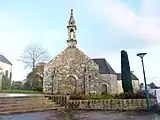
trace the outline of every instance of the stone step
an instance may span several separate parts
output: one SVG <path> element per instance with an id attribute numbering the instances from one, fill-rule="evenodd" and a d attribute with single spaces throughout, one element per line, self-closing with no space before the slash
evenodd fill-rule
<path id="1" fill-rule="evenodd" d="M 11 106 L 0 108 L 0 112 L 7 111 L 21 110 L 25 110 L 34 109 L 38 109 L 49 108 L 53 108 L 57 106 L 55 105 L 51 104 L 53 105 L 49 104 L 45 104 L 37 105 L 31 104 L 33 105 L 19 106 L 21 105 L 17 106 L 19 105 L 15 106 Z"/>
<path id="2" fill-rule="evenodd" d="M 23 112 L 32 111 L 43 110 L 50 109 L 54 109 L 58 107 L 54 102 L 51 101 L 53 100 L 48 100 L 48 98 L 42 97 L 34 97 L 32 98 L 16 98 L 10 99 L 12 98 L 4 99 L 6 98 L 2 99 L 1 97 L 0 102 L 0 114 L 11 113 L 21 112 L 25 111 Z"/>
<path id="3" fill-rule="evenodd" d="M 12 111 L 14 110 L 8 111 L 4 111 L 0 112 L 0 115 L 5 115 L 10 114 L 8 115 L 12 114 L 14 114 L 18 113 L 16 114 L 21 113 L 34 112 L 44 111 L 51 110 L 56 110 L 60 108 L 55 107 L 53 108 L 42 108 L 30 109 L 20 110 L 16 110 Z"/>
<path id="4" fill-rule="evenodd" d="M 34 102 L 45 101 L 49 101 L 46 99 L 25 99 L 21 100 L 5 100 L 7 101 L 3 100 L 5 101 L 0 101 L 0 104 L 4 104 L 13 103 L 20 103 L 25 101 L 30 102 Z"/>
<path id="5" fill-rule="evenodd" d="M 55 105 L 55 103 L 51 102 L 44 102 L 40 101 L 42 102 L 31 103 L 25 102 L 17 104 L 16 103 L 6 104 L 2 104 L 1 103 L 0 108 L 9 107 L 23 106 L 27 106 L 30 105 L 28 106 L 33 105 L 37 105 L 35 106 L 42 105 Z"/>
<path id="6" fill-rule="evenodd" d="M 38 96 L 34 97 L 0 97 L 0 101 L 4 101 L 13 100 L 23 100 L 36 99 L 48 99 L 46 97 L 42 96 L 38 97 L 40 96 L 36 97 Z"/>

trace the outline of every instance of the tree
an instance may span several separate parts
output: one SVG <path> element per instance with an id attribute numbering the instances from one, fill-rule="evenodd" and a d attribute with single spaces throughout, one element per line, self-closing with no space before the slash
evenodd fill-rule
<path id="1" fill-rule="evenodd" d="M 32 70 L 27 76 L 27 78 L 25 84 L 25 88 L 31 89 L 29 85 L 28 87 L 29 83 L 33 82 L 32 83 L 32 89 L 38 90 L 42 90 L 43 86 L 43 79 L 44 73 L 43 75 L 44 67 L 46 63 L 42 62 L 40 63 L 39 63 L 36 65 L 34 73 L 33 72 Z M 32 75 L 35 74 L 34 76 Z"/>
<path id="2" fill-rule="evenodd" d="M 11 89 L 16 89 L 20 90 L 23 89 L 23 85 L 22 81 L 13 81 L 11 87 Z"/>
<path id="3" fill-rule="evenodd" d="M 32 70 L 32 72 L 30 78 L 30 87 L 32 87 L 32 83 L 36 77 L 34 76 L 36 75 L 35 68 L 37 63 L 42 62 L 48 60 L 48 54 L 46 50 L 47 49 L 42 48 L 40 45 L 36 44 L 30 44 L 26 46 L 26 47 L 21 55 L 18 60 L 22 62 L 23 64 L 24 62 L 25 68 L 31 68 Z"/>
<path id="4" fill-rule="evenodd" d="M 36 64 L 39 64 L 37 63 L 42 62 L 48 60 L 48 54 L 46 50 L 47 49 L 42 48 L 40 45 L 36 44 L 30 44 L 26 46 L 23 52 L 19 58 L 18 60 L 22 62 L 23 64 L 24 62 L 25 68 L 31 68 L 34 73 L 34 70 L 36 66 Z"/>
<path id="5" fill-rule="evenodd" d="M 11 85 L 11 81 L 8 73 L 8 69 L 7 71 L 6 69 L 5 74 L 3 74 L 2 79 L 2 89 L 9 89 Z"/>
<path id="6" fill-rule="evenodd" d="M 122 50 L 121 53 L 121 69 L 122 79 L 122 83 L 123 91 L 126 92 L 133 92 L 132 82 L 130 68 L 128 57 L 128 55 L 126 51 Z"/>

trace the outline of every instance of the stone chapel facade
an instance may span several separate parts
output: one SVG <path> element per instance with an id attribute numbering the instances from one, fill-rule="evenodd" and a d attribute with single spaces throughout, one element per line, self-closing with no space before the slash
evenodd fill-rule
<path id="1" fill-rule="evenodd" d="M 73 10 L 71 10 L 70 18 L 68 24 L 67 29 L 68 27 L 68 33 L 67 48 L 66 48 L 59 54 L 45 65 L 44 69 L 43 90 L 44 93 L 62 94 L 81 93 L 83 92 L 84 94 L 93 93 L 100 93 L 104 92 L 109 93 L 118 93 L 117 74 L 112 68 L 109 64 L 104 58 L 92 59 L 86 55 L 79 49 L 78 49 L 76 45 L 77 43 L 76 36 L 76 32 L 77 28 L 73 13 Z"/>

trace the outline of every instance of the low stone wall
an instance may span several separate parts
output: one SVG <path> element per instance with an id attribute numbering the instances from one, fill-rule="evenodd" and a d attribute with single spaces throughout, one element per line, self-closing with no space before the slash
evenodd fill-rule
<path id="1" fill-rule="evenodd" d="M 121 111 L 128 110 L 146 110 L 146 100 L 144 99 L 109 99 L 107 100 L 70 100 L 67 102 L 66 109 L 72 109 L 83 110 L 81 109 L 86 110 L 112 110 L 110 111 L 119 110 L 123 110 Z M 156 102 L 156 100 L 154 99 L 150 99 L 150 105 L 153 106 Z"/>
<path id="2" fill-rule="evenodd" d="M 70 96 L 68 95 L 46 95 L 44 96 L 49 98 L 49 100 L 53 100 L 51 101 L 60 106 L 66 106 L 67 102 L 68 100 L 69 102 Z"/>

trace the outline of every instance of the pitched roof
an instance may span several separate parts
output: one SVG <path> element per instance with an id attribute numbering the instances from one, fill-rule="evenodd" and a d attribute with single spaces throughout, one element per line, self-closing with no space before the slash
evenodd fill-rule
<path id="1" fill-rule="evenodd" d="M 99 73 L 102 74 L 116 74 L 116 73 L 106 60 L 105 58 L 95 58 L 97 59 L 92 59 L 95 63 L 99 65 Z"/>
<path id="2" fill-rule="evenodd" d="M 135 75 L 131 73 L 131 79 L 134 80 L 139 80 Z M 117 80 L 122 80 L 121 77 L 121 73 L 117 73 Z"/>
<path id="3" fill-rule="evenodd" d="M 11 65 L 13 64 L 2 55 L 0 55 L 0 61 L 7 64 Z"/>

